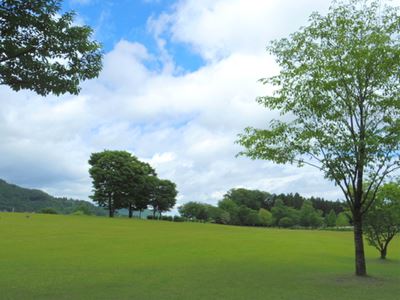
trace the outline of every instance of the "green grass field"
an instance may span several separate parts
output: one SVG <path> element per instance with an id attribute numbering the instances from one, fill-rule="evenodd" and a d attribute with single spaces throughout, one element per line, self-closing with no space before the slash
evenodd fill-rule
<path id="1" fill-rule="evenodd" d="M 400 295 L 400 240 L 396 238 L 389 250 L 389 261 L 383 262 L 379 261 L 377 251 L 368 246 L 367 251 L 369 278 L 358 279 L 353 276 L 353 245 L 351 232 L 305 231 L 238 227 L 195 223 L 180 223 L 78 216 L 36 215 L 0 213 L 0 299 L 7 299 L 375 299 L 398 299 Z"/>

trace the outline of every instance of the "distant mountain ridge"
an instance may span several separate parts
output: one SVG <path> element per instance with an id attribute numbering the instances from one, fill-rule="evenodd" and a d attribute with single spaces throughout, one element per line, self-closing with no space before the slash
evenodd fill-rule
<path id="1" fill-rule="evenodd" d="M 0 178 L 0 211 L 31 212 L 41 212 L 42 209 L 51 208 L 61 214 L 68 214 L 80 210 L 84 210 L 96 215 L 105 215 L 104 209 L 96 206 L 89 202 L 88 201 L 54 197 L 38 189 L 30 189 L 21 187 L 14 184 L 8 183 Z"/>

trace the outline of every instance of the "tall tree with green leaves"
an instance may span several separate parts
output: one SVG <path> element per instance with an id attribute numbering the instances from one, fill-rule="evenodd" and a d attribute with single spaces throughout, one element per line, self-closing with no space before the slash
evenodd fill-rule
<path id="1" fill-rule="evenodd" d="M 336 226 L 337 218 L 337 217 L 334 210 L 332 209 L 329 213 L 325 218 L 325 225 L 328 227 L 334 227 Z"/>
<path id="2" fill-rule="evenodd" d="M 229 199 L 233 201 L 239 206 L 243 205 L 249 208 L 257 211 L 261 208 L 267 208 L 269 203 L 268 202 L 270 198 L 270 194 L 266 192 L 257 190 L 250 190 L 242 188 L 235 188 L 228 191 L 224 196 L 224 198 Z"/>
<path id="3" fill-rule="evenodd" d="M 92 179 L 93 187 L 93 194 L 91 197 L 99 206 L 108 208 L 109 213 L 109 217 L 114 217 L 115 210 L 125 207 L 127 196 L 128 198 L 132 187 L 131 183 L 133 170 L 132 165 L 132 155 L 126 151 L 116 151 L 106 150 L 101 152 L 91 154 L 89 161 L 90 166 L 89 173 Z"/>
<path id="4" fill-rule="evenodd" d="M 366 237 L 370 245 L 374 246 L 380 253 L 380 259 L 386 259 L 388 246 L 392 240 L 400 231 L 400 183 L 392 182 L 386 184 L 381 187 L 377 194 L 377 199 L 374 204 L 368 212 L 364 224 L 364 229 Z"/>
<path id="5" fill-rule="evenodd" d="M 323 223 L 322 212 L 315 209 L 313 206 L 311 201 L 307 200 L 308 201 L 304 201 L 299 213 L 299 222 L 301 226 L 308 227 L 316 228 L 321 226 Z"/>
<path id="6" fill-rule="evenodd" d="M 354 227 L 355 259 L 355 275 L 363 276 L 367 274 L 364 251 L 362 224 L 365 215 L 375 200 L 377 191 L 389 174 L 400 168 L 400 107 L 399 102 L 400 70 L 400 16 L 398 8 L 381 5 L 380 1 L 357 0 L 335 1 L 326 17 L 314 12 L 310 18 L 310 24 L 302 28 L 288 37 L 272 42 L 268 48 L 269 52 L 276 56 L 281 72 L 277 75 L 260 81 L 265 84 L 273 87 L 274 92 L 264 97 L 259 97 L 257 101 L 268 109 L 277 110 L 286 118 L 271 121 L 267 129 L 246 128 L 244 133 L 240 135 L 238 142 L 246 148 L 241 154 L 257 159 L 267 159 L 281 164 L 290 163 L 313 166 L 322 171 L 326 178 L 333 181 L 341 190 L 351 211 Z"/>
<path id="7" fill-rule="evenodd" d="M 23 89 L 32 90 L 38 94 L 44 96 L 53 93 L 57 95 L 68 93 L 77 94 L 80 90 L 79 85 L 81 81 L 97 77 L 101 68 L 101 59 L 100 44 L 90 39 L 93 30 L 87 26 L 73 25 L 74 12 L 60 13 L 62 0 L 37 0 L 33 1 L 19 0 L 1 0 L 0 5 L 0 84 L 7 85 L 16 91 Z"/>
<path id="8" fill-rule="evenodd" d="M 151 193 L 151 189 L 152 187 L 150 179 L 157 175 L 154 169 L 147 163 L 141 161 L 132 155 L 129 162 L 130 169 L 125 186 L 126 192 L 123 202 L 124 202 L 123 206 L 128 208 L 128 214 L 129 218 L 132 218 L 134 209 L 135 210 L 139 211 L 139 215 L 149 204 Z"/>
<path id="9" fill-rule="evenodd" d="M 176 189 L 176 184 L 168 180 L 160 179 L 156 177 L 151 178 L 152 182 L 152 191 L 150 199 L 149 204 L 153 209 L 153 217 L 155 217 L 157 213 L 161 216 L 162 212 L 168 211 L 175 206 L 176 202 L 176 197 L 178 193 Z"/>
<path id="10" fill-rule="evenodd" d="M 206 221 L 208 218 L 208 208 L 209 208 L 206 204 L 198 202 L 191 201 L 186 203 L 179 207 L 178 208 L 180 215 L 190 220 L 199 220 Z"/>

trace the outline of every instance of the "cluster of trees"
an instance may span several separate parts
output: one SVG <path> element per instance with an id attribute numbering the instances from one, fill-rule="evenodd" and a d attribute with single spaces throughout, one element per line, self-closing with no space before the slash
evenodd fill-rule
<path id="1" fill-rule="evenodd" d="M 109 213 L 109 217 L 113 217 L 116 210 L 124 208 L 128 209 L 130 219 L 134 211 L 141 212 L 149 206 L 153 209 L 153 216 L 161 216 L 161 213 L 169 210 L 175 206 L 177 193 L 175 182 L 158 178 L 154 169 L 147 163 L 141 161 L 127 151 L 114 151 L 106 150 L 104 151 L 92 154 L 89 160 L 90 167 L 89 172 L 92 179 L 94 193 L 91 197 L 99 206 L 107 208 Z"/>
<path id="2" fill-rule="evenodd" d="M 207 204 L 196 202 L 189 202 L 179 207 L 179 211 L 182 216 L 190 220 L 195 220 L 204 222 L 209 221 L 221 224 L 225 224 L 249 226 L 265 226 L 288 227 L 294 227 L 294 226 L 315 228 L 323 226 L 331 227 L 338 226 L 345 226 L 349 225 L 349 220 L 340 202 L 332 202 L 319 198 L 313 198 L 307 199 L 297 194 L 279 194 L 281 195 L 270 194 L 264 191 L 243 189 L 243 187 L 238 189 L 231 189 L 218 204 L 218 207 Z"/>

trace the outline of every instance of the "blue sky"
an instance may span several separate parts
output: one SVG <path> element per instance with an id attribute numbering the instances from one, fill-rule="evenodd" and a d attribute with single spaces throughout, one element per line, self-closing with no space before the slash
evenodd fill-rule
<path id="1" fill-rule="evenodd" d="M 135 41 L 145 45 L 150 52 L 155 55 L 159 55 L 160 50 L 157 45 L 156 41 L 148 28 L 148 20 L 162 14 L 171 12 L 176 5 L 176 1 L 172 0 L 122 0 L 118 1 L 104 0 L 68 0 L 63 3 L 63 11 L 75 11 L 77 14 L 77 20 L 86 24 L 94 29 L 94 38 L 102 44 L 105 52 L 111 51 L 117 42 L 123 39 L 130 41 Z M 190 46 L 183 43 L 177 43 L 170 40 L 166 37 L 168 41 L 165 48 L 172 56 L 176 65 L 186 71 L 193 71 L 202 66 L 204 62 L 200 55 L 191 50 Z M 153 62 L 148 64 L 149 67 L 156 70 L 161 68 L 160 62 Z"/>

